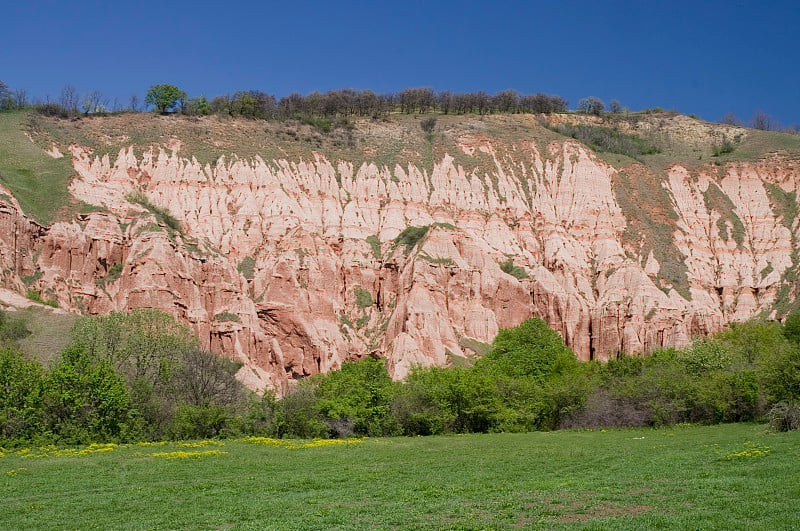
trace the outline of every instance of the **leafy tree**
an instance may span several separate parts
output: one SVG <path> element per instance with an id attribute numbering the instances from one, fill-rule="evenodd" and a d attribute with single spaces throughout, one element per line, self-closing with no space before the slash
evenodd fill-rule
<path id="1" fill-rule="evenodd" d="M 164 114 L 173 109 L 186 97 L 186 93 L 182 91 L 176 86 L 168 84 L 157 84 L 150 87 L 145 98 L 145 103 L 154 106 L 159 113 Z"/>
<path id="2" fill-rule="evenodd" d="M 128 392 L 123 378 L 114 369 L 111 363 L 106 359 L 93 359 L 86 347 L 74 345 L 64 350 L 62 358 L 47 376 L 44 383 L 43 408 L 46 429 L 67 441 L 74 443 L 81 443 L 93 440 L 107 440 L 119 437 L 123 432 L 128 415 L 130 402 Z"/>
<path id="3" fill-rule="evenodd" d="M 9 348 L 1 348 L 0 353 L 0 439 L 32 438 L 41 430 L 41 400 L 45 375 L 42 367 L 38 362 L 26 360 L 21 354 Z"/>
<path id="4" fill-rule="evenodd" d="M 340 370 L 318 377 L 315 395 L 317 399 L 316 409 L 328 419 L 332 432 L 337 435 L 349 435 L 349 433 L 341 433 L 341 429 L 351 426 L 354 433 L 371 436 L 391 435 L 396 434 L 397 428 L 390 420 L 390 412 L 394 386 L 383 361 L 368 357 L 359 361 L 345 362 Z"/>
<path id="5" fill-rule="evenodd" d="M 796 311 L 788 316 L 784 324 L 783 333 L 786 338 L 796 344 L 800 344 L 800 311 Z"/>
<path id="6" fill-rule="evenodd" d="M 564 343 L 560 335 L 539 318 L 525 320 L 517 327 L 501 330 L 495 338 L 490 352 L 476 363 L 477 368 L 507 376 L 543 378 L 551 374 L 565 372 L 573 369 L 577 364 L 574 354 Z"/>

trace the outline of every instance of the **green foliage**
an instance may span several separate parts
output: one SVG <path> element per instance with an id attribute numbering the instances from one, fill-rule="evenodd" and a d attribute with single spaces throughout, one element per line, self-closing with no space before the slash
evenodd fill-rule
<path id="1" fill-rule="evenodd" d="M 521 266 L 515 266 L 511 257 L 508 260 L 499 264 L 502 271 L 507 274 L 513 276 L 518 279 L 524 279 L 529 278 L 527 271 Z"/>
<path id="2" fill-rule="evenodd" d="M 61 360 L 45 378 L 43 397 L 43 421 L 45 429 L 60 440 L 71 443 L 116 440 L 122 433 L 128 416 L 129 396 L 123 377 L 115 371 L 109 360 L 102 358 L 94 358 L 85 346 L 74 345 L 65 349 Z"/>
<path id="3" fill-rule="evenodd" d="M 180 101 L 186 98 L 186 93 L 182 91 L 176 86 L 168 84 L 157 84 L 150 87 L 145 97 L 145 103 L 149 105 L 153 105 L 159 113 L 164 114 L 173 109 L 178 105 Z"/>
<path id="4" fill-rule="evenodd" d="M 255 260 L 252 256 L 247 256 L 238 264 L 237 269 L 247 280 L 253 280 L 254 276 L 255 268 Z"/>
<path id="5" fill-rule="evenodd" d="M 735 150 L 735 145 L 731 141 L 726 138 L 724 138 L 721 144 L 716 144 L 712 146 L 712 156 L 715 157 L 731 153 Z"/>
<path id="6" fill-rule="evenodd" d="M 784 323 L 783 334 L 788 340 L 796 344 L 800 345 L 800 311 L 796 311 L 789 315 Z"/>
<path id="7" fill-rule="evenodd" d="M 644 155 L 652 155 L 660 152 L 659 148 L 654 144 L 641 137 L 631 134 L 624 133 L 615 128 L 583 124 L 574 125 L 560 122 L 554 129 L 557 133 L 573 138 L 586 145 L 595 151 L 620 154 L 638 160 Z"/>
<path id="8" fill-rule="evenodd" d="M 24 318 L 12 315 L 5 311 L 0 310 L 0 349 L 4 346 L 12 346 L 17 344 L 18 342 L 31 334 L 28 328 Z"/>
<path id="9" fill-rule="evenodd" d="M 476 363 L 476 368 L 509 377 L 530 377 L 542 379 L 552 374 L 565 373 L 575 368 L 577 361 L 571 350 L 564 345 L 563 339 L 542 320 L 538 318 L 525 320 L 515 328 L 502 329 L 494 339 L 492 350 Z"/>
<path id="10" fill-rule="evenodd" d="M 227 424 L 228 415 L 223 407 L 215 405 L 198 405 L 182 404 L 177 407 L 175 418 L 173 436 L 178 439 L 200 439 L 217 437 L 221 435 Z"/>
<path id="11" fill-rule="evenodd" d="M 173 216 L 171 214 L 168 209 L 156 206 L 150 202 L 146 195 L 140 192 L 131 192 L 126 195 L 126 199 L 132 203 L 138 204 L 146 209 L 155 216 L 157 221 L 161 224 L 167 227 L 173 231 L 181 233 L 182 229 L 179 221 Z"/>
<path id="12" fill-rule="evenodd" d="M 374 257 L 379 260 L 382 258 L 381 247 L 381 243 L 377 235 L 371 235 L 366 238 L 366 241 L 370 246 Z"/>
<path id="13" fill-rule="evenodd" d="M 221 312 L 223 313 L 216 314 L 213 319 L 219 322 L 240 322 L 240 317 L 236 314 L 228 312 Z"/>
<path id="14" fill-rule="evenodd" d="M 316 409 L 327 421 L 332 435 L 343 437 L 353 434 L 370 436 L 393 435 L 399 432 L 393 418 L 389 415 L 394 385 L 390 378 L 383 361 L 368 357 L 359 361 L 343 363 L 342 368 L 318 379 L 315 391 Z"/>
<path id="15" fill-rule="evenodd" d="M 33 438 L 41 430 L 41 401 L 43 390 L 45 372 L 39 363 L 24 359 L 21 354 L 10 348 L 0 348 L 0 440 L 29 439 Z"/>
<path id="16" fill-rule="evenodd" d="M 418 227 L 414 226 L 406 227 L 395 239 L 395 246 L 403 245 L 410 249 L 417 245 L 427 234 L 430 228 L 430 225 Z"/>
<path id="17" fill-rule="evenodd" d="M 359 287 L 356 287 L 354 290 L 357 305 L 361 308 L 367 308 L 373 306 L 374 302 L 370 292 Z"/>
<path id="18" fill-rule="evenodd" d="M 56 308 L 58 307 L 58 303 L 56 299 L 44 299 L 38 291 L 30 288 L 27 292 L 27 298 L 35 302 Z"/>

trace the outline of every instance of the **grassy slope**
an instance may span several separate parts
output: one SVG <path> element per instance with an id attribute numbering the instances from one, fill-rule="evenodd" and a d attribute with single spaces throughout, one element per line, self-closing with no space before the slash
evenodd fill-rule
<path id="1" fill-rule="evenodd" d="M 60 354 L 70 341 L 70 330 L 77 317 L 75 314 L 58 314 L 45 309 L 31 307 L 17 312 L 19 316 L 24 318 L 31 334 L 20 341 L 20 349 L 28 358 L 35 359 L 47 367 L 51 367 L 59 358 Z"/>
<path id="2" fill-rule="evenodd" d="M 205 448 L 129 446 L 84 457 L 46 457 L 31 459 L 8 452 L 0 461 L 0 527 L 51 529 L 58 526 L 110 528 L 256 528 L 260 529 L 387 528 L 485 528 L 585 526 L 620 529 L 669 528 L 723 528 L 775 529 L 796 526 L 796 507 L 800 497 L 800 432 L 766 435 L 761 426 L 742 424 L 710 427 L 679 427 L 657 430 L 584 431 L 366 440 L 363 444 L 288 450 L 228 440 Z M 171 460 L 152 456 L 157 452 L 210 450 L 228 452 L 220 455 Z M 769 453 L 757 457 L 754 447 Z M 749 454 L 725 458 L 743 450 Z"/>
<path id="3" fill-rule="evenodd" d="M 59 210 L 69 204 L 69 194 L 67 190 L 68 179 L 74 173 L 68 158 L 56 159 L 49 156 L 42 147 L 33 142 L 24 134 L 28 128 L 28 114 L 19 112 L 0 112 L 0 182 L 11 190 L 25 211 L 40 223 L 48 224 L 55 218 Z"/>

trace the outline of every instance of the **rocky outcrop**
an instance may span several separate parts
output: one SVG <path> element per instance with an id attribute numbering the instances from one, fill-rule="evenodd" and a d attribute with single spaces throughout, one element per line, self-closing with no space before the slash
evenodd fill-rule
<path id="1" fill-rule="evenodd" d="M 310 160 L 221 159 L 212 167 L 184 157 L 176 150 L 155 149 L 137 158 L 132 147 L 112 158 L 75 147 L 70 151 L 77 175 L 69 188 L 74 197 L 99 209 L 44 229 L 26 219 L 10 194 L 0 195 L 0 258 L 4 266 L 3 286 L 23 290 L 22 276 L 32 288 L 52 293 L 64 309 L 96 313 L 140 307 L 157 307 L 194 326 L 206 348 L 243 362 L 239 377 L 253 389 L 273 388 L 283 393 L 292 380 L 338 368 L 343 361 L 371 355 L 386 357 L 393 378 L 403 378 L 414 365 L 444 365 L 475 354 L 477 344 L 491 342 L 498 330 L 537 315 L 551 324 L 581 359 L 601 359 L 686 344 L 695 336 L 720 330 L 726 322 L 773 311 L 776 300 L 797 288 L 786 277 L 798 267 L 791 257 L 797 248 L 798 222 L 782 213 L 774 195 L 800 191 L 800 168 L 796 162 L 781 160 L 691 171 L 677 164 L 656 180 L 671 202 L 663 205 L 675 222 L 669 239 L 681 261 L 668 264 L 659 249 L 642 247 L 615 189 L 619 171 L 576 142 L 566 141 L 540 146 L 524 139 L 509 145 L 487 135 L 465 134 L 459 138 L 460 153 L 445 154 L 429 168 L 328 159 L 319 152 Z M 679 268 L 682 275 L 665 277 L 664 268 Z M 467 170 L 460 160 L 479 160 L 474 169 Z M 428 227 L 411 235 L 407 227 Z"/>

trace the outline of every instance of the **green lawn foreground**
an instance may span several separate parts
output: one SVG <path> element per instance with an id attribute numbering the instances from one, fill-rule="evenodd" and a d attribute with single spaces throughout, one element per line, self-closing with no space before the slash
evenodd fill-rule
<path id="1" fill-rule="evenodd" d="M 394 528 L 535 528 L 580 527 L 617 529 L 670 528 L 780 529 L 800 526 L 800 432 L 768 434 L 761 425 L 734 424 L 714 426 L 653 429 L 550 432 L 353 440 L 348 444 L 305 444 L 264 439 L 89 447 L 83 451 L 48 449 L 5 449 L 0 461 L 0 527 L 6 529 L 109 528 L 186 529 L 235 528 L 271 529 Z"/>

